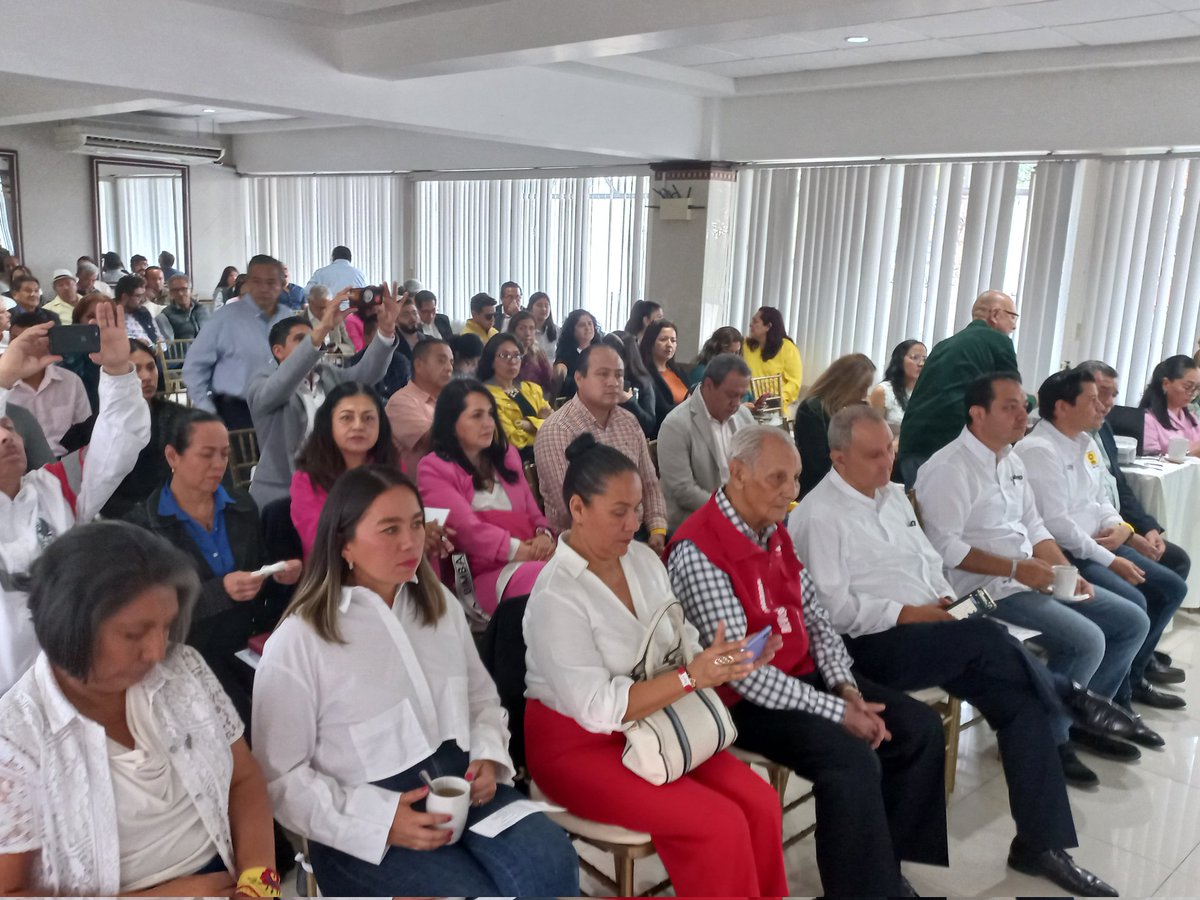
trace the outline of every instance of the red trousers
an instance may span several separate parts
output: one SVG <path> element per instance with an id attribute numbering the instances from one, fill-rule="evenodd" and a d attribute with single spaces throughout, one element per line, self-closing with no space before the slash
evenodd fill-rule
<path id="1" fill-rule="evenodd" d="M 779 897 L 789 894 L 782 849 L 780 802 L 774 790 L 749 767 L 723 752 L 674 782 L 660 786 L 649 783 L 625 768 L 620 759 L 625 740 L 621 732 L 607 735 L 588 732 L 572 720 L 553 711 L 538 701 L 527 702 L 525 721 L 528 770 L 542 792 L 580 817 L 649 833 L 678 896 Z"/>

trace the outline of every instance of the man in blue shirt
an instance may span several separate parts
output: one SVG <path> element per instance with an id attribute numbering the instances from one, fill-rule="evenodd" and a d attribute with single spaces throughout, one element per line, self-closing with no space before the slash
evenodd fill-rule
<path id="1" fill-rule="evenodd" d="M 283 274 L 284 288 L 280 296 L 280 302 L 283 303 L 293 310 L 300 310 L 304 305 L 306 298 L 306 290 L 297 284 L 290 282 L 290 275 L 288 266 L 284 263 L 283 268 Z"/>
<path id="2" fill-rule="evenodd" d="M 284 269 L 282 263 L 272 257 L 260 254 L 251 259 L 246 271 L 247 294 L 239 300 L 228 303 L 217 310 L 189 349 L 183 367 L 183 378 L 194 406 L 220 415 L 230 429 L 252 428 L 253 424 L 245 398 L 246 387 L 252 375 L 273 362 L 268 339 L 270 328 L 276 322 L 293 314 L 291 308 L 279 302 L 284 283 Z"/>
<path id="3" fill-rule="evenodd" d="M 317 284 L 324 284 L 329 288 L 331 296 L 335 296 L 346 287 L 365 287 L 367 282 L 362 272 L 351 264 L 351 252 L 347 247 L 338 245 L 331 253 L 331 263 L 315 271 L 304 289 L 309 292 Z"/>

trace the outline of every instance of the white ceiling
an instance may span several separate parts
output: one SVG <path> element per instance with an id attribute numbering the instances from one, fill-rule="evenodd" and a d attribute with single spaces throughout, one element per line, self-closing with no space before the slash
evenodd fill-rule
<path id="1" fill-rule="evenodd" d="M 1019 51 L 1135 43 L 1200 36 L 1200 0 L 1051 0 L 1014 2 L 978 4 L 982 8 L 745 39 L 682 46 L 637 54 L 643 58 L 738 79 L 790 72 Z M 848 44 L 845 39 L 851 35 L 869 37 L 867 44 Z"/>

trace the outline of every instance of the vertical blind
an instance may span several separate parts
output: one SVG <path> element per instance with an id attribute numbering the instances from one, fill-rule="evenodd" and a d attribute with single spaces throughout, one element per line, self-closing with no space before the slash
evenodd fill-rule
<path id="1" fill-rule="evenodd" d="M 632 302 L 642 296 L 645 271 L 645 211 L 649 179 L 644 176 L 604 176 L 600 177 L 417 181 L 414 202 L 415 276 L 438 295 L 441 306 L 458 320 L 467 317 L 470 296 L 483 291 L 498 297 L 500 283 L 511 280 L 521 284 L 526 297 L 538 290 L 549 293 L 554 314 L 560 323 L 568 311 L 584 306 L 608 329 L 623 323 Z"/>
<path id="2" fill-rule="evenodd" d="M 162 250 L 170 251 L 176 258 L 175 267 L 186 272 L 189 262 L 185 257 L 182 188 L 180 176 L 115 176 L 98 179 L 101 252 L 117 252 L 127 266 L 132 255 L 139 254 L 155 261 Z"/>
<path id="3" fill-rule="evenodd" d="M 1087 308 L 1081 322 L 1081 350 L 1112 364 L 1122 375 L 1126 401 L 1136 403 L 1155 365 L 1164 357 L 1178 353 L 1192 354 L 1200 322 L 1200 245 L 1197 241 L 1197 221 L 1200 210 L 1200 159 L 1163 159 L 1127 161 L 1094 161 L 1085 164 L 1094 168 L 1097 187 L 1080 213 L 1095 223 L 1087 253 L 1086 292 Z"/>
<path id="4" fill-rule="evenodd" d="M 292 281 L 304 285 L 314 270 L 329 263 L 332 248 L 341 244 L 351 249 L 354 265 L 362 270 L 369 283 L 404 279 L 404 245 L 405 177 L 393 175 L 318 175 L 310 176 L 257 176 L 244 179 L 247 256 L 265 252 L 288 264 Z"/>
<path id="5" fill-rule="evenodd" d="M 898 341 L 915 336 L 930 345 L 961 327 L 975 297 L 983 288 L 1006 285 L 1015 278 L 1019 261 L 1010 250 L 1014 232 L 1024 234 L 1025 202 L 1018 203 L 1023 171 L 1019 162 L 823 166 L 743 170 L 739 177 L 739 214 L 736 221 L 731 320 L 744 326 L 755 309 L 762 305 L 778 306 L 806 362 L 806 370 L 817 374 L 841 354 L 858 350 L 882 363 Z"/>

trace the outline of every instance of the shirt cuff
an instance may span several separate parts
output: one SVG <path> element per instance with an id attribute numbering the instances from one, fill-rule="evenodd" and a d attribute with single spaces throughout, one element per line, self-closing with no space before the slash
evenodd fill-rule
<path id="1" fill-rule="evenodd" d="M 509 562 L 513 561 L 520 548 L 522 542 L 515 538 L 510 538 L 507 558 Z"/>
<path id="2" fill-rule="evenodd" d="M 945 549 L 942 554 L 945 564 L 948 569 L 958 568 L 972 550 L 972 547 L 967 543 L 959 539 L 951 539 L 946 545 Z"/>
<path id="3" fill-rule="evenodd" d="M 1108 568 L 1116 558 L 1115 554 L 1093 541 L 1091 550 L 1087 557 L 1088 559 Z"/>

